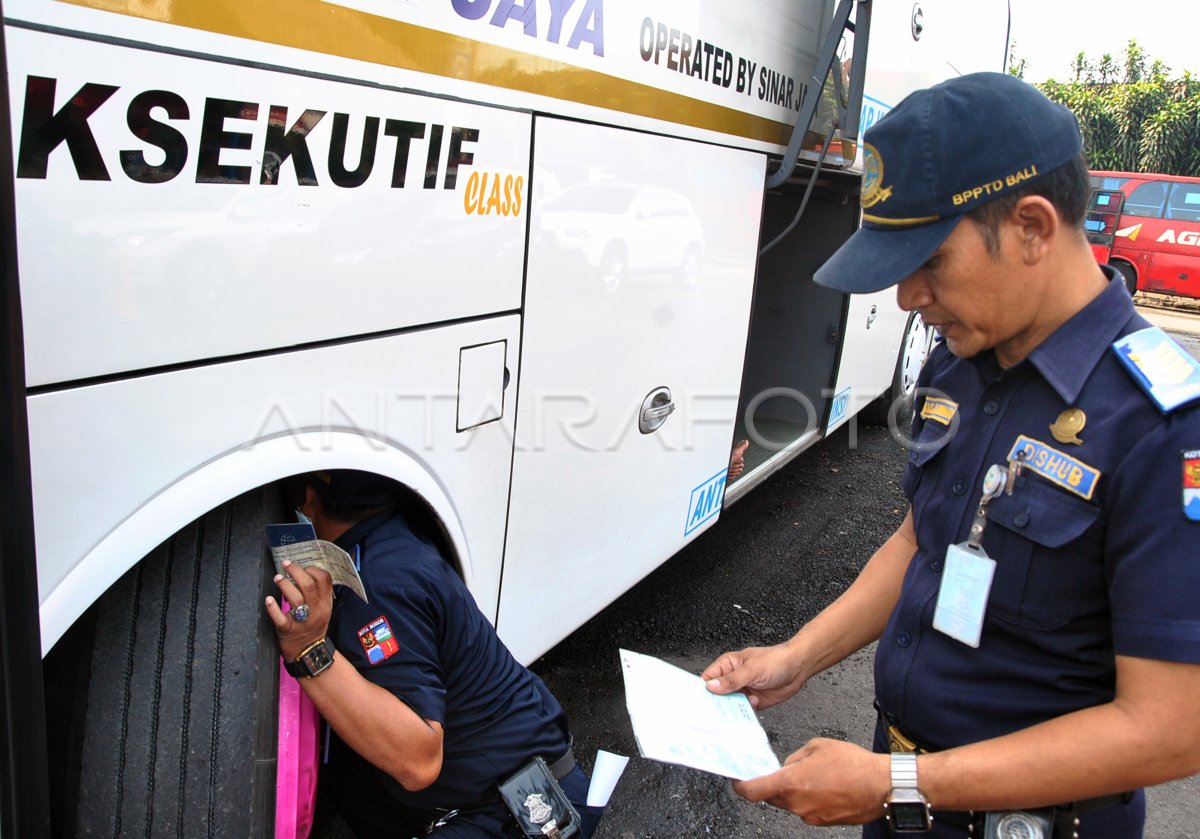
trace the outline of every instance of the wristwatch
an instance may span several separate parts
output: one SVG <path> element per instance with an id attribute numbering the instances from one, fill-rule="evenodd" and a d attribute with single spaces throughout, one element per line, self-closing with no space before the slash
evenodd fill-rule
<path id="1" fill-rule="evenodd" d="M 929 803 L 917 787 L 917 755 L 910 753 L 891 753 L 891 769 L 892 789 L 884 804 L 887 823 L 892 832 L 929 832 L 933 820 Z"/>
<path id="2" fill-rule="evenodd" d="M 325 637 L 302 651 L 294 661 L 284 661 L 284 665 L 287 672 L 295 678 L 315 677 L 331 666 L 334 661 L 335 646 L 329 638 Z"/>

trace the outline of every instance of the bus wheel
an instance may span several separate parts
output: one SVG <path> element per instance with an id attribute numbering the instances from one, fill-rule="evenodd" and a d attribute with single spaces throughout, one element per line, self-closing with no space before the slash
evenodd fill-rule
<path id="1" fill-rule="evenodd" d="M 70 671 L 81 692 L 63 704 L 57 719 L 73 732 L 74 753 L 63 756 L 61 778 L 58 835 L 274 837 L 279 661 L 273 629 L 262 607 L 264 595 L 273 589 L 273 570 L 265 548 L 264 525 L 279 521 L 274 491 L 267 488 L 246 493 L 183 528 L 122 577 L 51 652 L 46 684 L 52 685 L 53 669 Z"/>
<path id="2" fill-rule="evenodd" d="M 1127 289 L 1131 297 L 1137 293 L 1137 277 L 1136 272 L 1132 266 L 1123 262 L 1110 263 L 1110 266 L 1116 269 L 1123 278 Z"/>
<path id="3" fill-rule="evenodd" d="M 894 416 L 896 422 L 907 423 L 912 414 L 918 377 L 928 355 L 932 342 L 932 333 L 925 326 L 919 313 L 913 312 L 909 317 L 902 341 L 892 382 L 887 391 L 863 409 L 860 416 L 865 424 L 886 426 Z"/>

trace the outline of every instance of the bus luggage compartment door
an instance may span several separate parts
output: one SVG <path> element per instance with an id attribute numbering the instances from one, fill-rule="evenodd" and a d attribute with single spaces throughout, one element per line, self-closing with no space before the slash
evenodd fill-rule
<path id="1" fill-rule="evenodd" d="M 588 619 L 714 522 L 719 512 L 730 451 L 753 285 L 765 162 L 763 155 L 628 131 L 549 119 L 536 120 L 522 359 L 512 490 L 498 628 L 517 657 L 528 662 Z M 648 434 L 638 430 L 644 402 L 658 392 L 652 407 L 667 418 Z"/>

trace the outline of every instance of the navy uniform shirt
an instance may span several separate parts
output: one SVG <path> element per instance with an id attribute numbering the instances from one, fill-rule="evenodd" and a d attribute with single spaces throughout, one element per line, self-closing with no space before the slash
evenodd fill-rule
<path id="1" fill-rule="evenodd" d="M 339 588 L 329 632 L 337 648 L 368 680 L 389 690 L 422 718 L 439 722 L 444 726 L 444 759 L 441 773 L 433 786 L 416 793 L 407 791 L 386 775 L 383 783 L 403 805 L 420 809 L 465 807 L 495 800 L 495 785 L 536 754 L 552 762 L 568 749 L 567 721 L 562 708 L 540 679 L 513 658 L 475 603 L 465 585 L 435 547 L 416 536 L 400 514 L 366 519 L 335 541 L 357 559 L 369 603 Z"/>
<path id="2" fill-rule="evenodd" d="M 931 355 L 919 383 L 943 395 L 921 394 L 911 436 L 924 447 L 958 428 L 943 448 L 911 449 L 903 486 L 911 501 L 918 547 L 906 574 L 899 601 L 879 643 L 875 667 L 877 700 L 909 737 L 929 748 L 942 749 L 1006 734 L 1069 712 L 1112 700 L 1115 689 L 1115 655 L 1200 663 L 1200 590 L 1199 523 L 1186 517 L 1183 506 L 1183 452 L 1200 449 L 1200 406 L 1193 402 L 1164 416 L 1117 359 L 1110 345 L 1119 337 L 1147 326 L 1118 279 L 1018 364 L 1002 370 L 991 350 L 969 359 L 956 359 L 940 344 Z M 965 542 L 980 500 L 983 475 L 992 464 L 1007 465 L 1015 446 L 1032 455 L 1012 493 L 991 501 L 982 546 L 997 563 L 978 650 L 931 628 L 947 545 Z M 1049 427 L 1069 408 L 1079 408 L 1087 418 L 1074 443 L 1057 442 Z"/>

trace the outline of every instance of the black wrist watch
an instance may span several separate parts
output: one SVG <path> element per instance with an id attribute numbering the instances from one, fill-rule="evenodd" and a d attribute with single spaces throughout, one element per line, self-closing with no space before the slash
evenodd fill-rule
<path id="1" fill-rule="evenodd" d="M 916 755 L 909 753 L 891 753 L 891 767 L 892 789 L 884 804 L 887 823 L 891 831 L 899 833 L 927 832 L 931 829 L 932 817 L 930 805 L 917 786 L 917 772 Z"/>
<path id="2" fill-rule="evenodd" d="M 308 647 L 299 654 L 294 661 L 285 661 L 284 665 L 287 672 L 294 677 L 298 678 L 315 677 L 333 665 L 336 649 L 332 641 L 327 637 Z"/>

